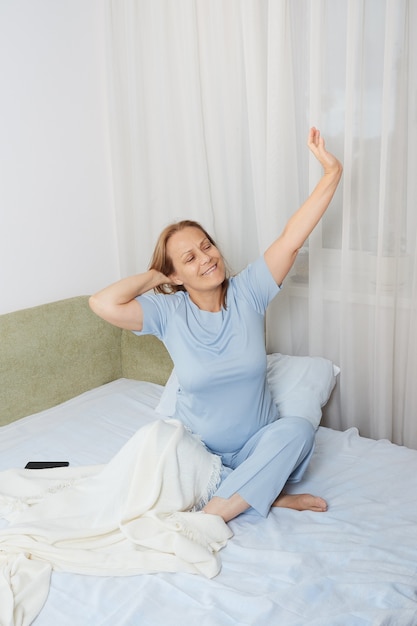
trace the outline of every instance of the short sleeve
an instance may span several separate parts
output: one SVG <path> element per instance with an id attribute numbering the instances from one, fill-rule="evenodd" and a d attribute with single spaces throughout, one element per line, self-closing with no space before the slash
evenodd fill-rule
<path id="1" fill-rule="evenodd" d="M 242 298 L 250 304 L 259 313 L 264 314 L 268 305 L 279 292 L 281 288 L 275 281 L 267 265 L 263 256 L 261 256 L 254 262 L 248 265 L 245 269 L 232 279 L 234 284 L 237 298 Z"/>
<path id="2" fill-rule="evenodd" d="M 148 293 L 137 297 L 136 299 L 141 305 L 143 313 L 143 326 L 142 331 L 133 331 L 134 334 L 141 335 L 151 334 L 163 341 L 168 322 L 183 299 L 183 292 L 178 292 L 180 293 L 167 295 Z"/>

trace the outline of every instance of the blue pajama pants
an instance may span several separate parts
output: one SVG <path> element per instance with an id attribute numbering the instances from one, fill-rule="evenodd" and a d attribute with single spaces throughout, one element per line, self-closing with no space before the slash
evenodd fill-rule
<path id="1" fill-rule="evenodd" d="M 288 482 L 293 483 L 300 481 L 307 467 L 314 450 L 315 431 L 312 425 L 308 420 L 298 417 L 285 417 L 265 426 L 252 436 L 239 451 L 232 453 L 225 453 L 221 455 L 223 466 L 231 469 L 213 496 L 228 498 L 237 492 L 254 509 L 263 517 L 267 516 L 271 506 Z"/>

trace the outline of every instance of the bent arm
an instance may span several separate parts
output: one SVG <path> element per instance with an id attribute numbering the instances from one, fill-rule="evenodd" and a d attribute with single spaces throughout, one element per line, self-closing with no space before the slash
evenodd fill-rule
<path id="1" fill-rule="evenodd" d="M 330 153 L 325 148 L 325 143 L 318 130 L 312 128 L 309 133 L 308 146 L 312 152 L 323 166 L 324 172 L 322 177 L 309 197 L 288 221 L 282 233 L 265 252 L 264 258 L 276 282 L 280 285 L 291 268 L 300 249 L 322 217 L 331 202 L 341 177 L 343 168 L 340 162 Z"/>
<path id="2" fill-rule="evenodd" d="M 144 273 L 125 278 L 107 287 L 93 295 L 89 299 L 90 308 L 100 317 L 106 321 L 118 327 L 128 330 L 132 330 L 141 331 L 143 327 L 143 313 L 141 305 L 135 298 L 140 295 L 162 284 L 166 284 L 170 282 L 168 278 L 156 270 L 152 269 Z"/>

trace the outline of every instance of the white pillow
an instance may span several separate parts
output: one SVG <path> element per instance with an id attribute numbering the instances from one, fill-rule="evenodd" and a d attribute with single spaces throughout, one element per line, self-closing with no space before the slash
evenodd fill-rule
<path id="1" fill-rule="evenodd" d="M 340 371 L 330 360 L 320 357 L 292 356 L 275 353 L 267 356 L 267 380 L 280 417 L 291 416 L 303 417 L 309 420 L 316 429 L 319 425 L 322 414 L 321 410 L 328 400 L 336 382 L 336 377 Z M 176 396 L 179 385 L 175 370 L 172 370 L 156 409 L 158 413 L 167 417 L 173 416 L 175 412 Z"/>
<path id="2" fill-rule="evenodd" d="M 159 402 L 155 410 L 158 413 L 167 417 L 171 417 L 175 414 L 176 400 L 176 396 L 179 385 L 175 370 L 173 369 L 170 376 L 167 381 L 162 394 Z"/>
<path id="3" fill-rule="evenodd" d="M 322 408 L 327 402 L 336 383 L 336 378 L 341 370 L 329 360 L 321 357 L 291 356 L 276 353 L 267 356 L 267 380 L 280 417 L 295 416 L 306 418 L 312 423 L 314 427 L 318 428 L 322 414 Z"/>

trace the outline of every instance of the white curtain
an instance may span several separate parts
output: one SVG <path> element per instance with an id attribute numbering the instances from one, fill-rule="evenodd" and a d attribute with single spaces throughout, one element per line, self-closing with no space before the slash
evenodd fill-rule
<path id="1" fill-rule="evenodd" d="M 117 213 L 116 217 L 122 275 L 145 270 L 159 231 L 169 222 L 187 217 L 198 220 L 214 235 L 234 273 L 263 252 L 315 184 L 322 172 L 305 147 L 309 125 L 320 127 L 329 148 L 344 162 L 343 180 L 326 215 L 302 249 L 283 290 L 270 309 L 267 322 L 268 350 L 292 354 L 322 355 L 342 367 L 338 387 L 327 408 L 324 425 L 340 429 L 357 425 L 362 435 L 389 440 L 417 448 L 417 22 L 417 2 L 407 0 L 108 0 L 108 29 L 112 151 Z"/>

